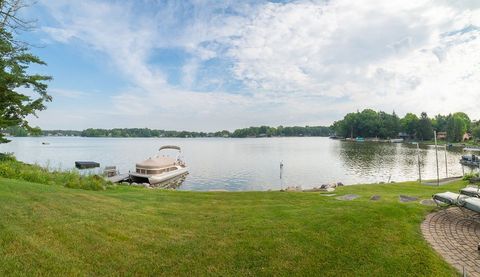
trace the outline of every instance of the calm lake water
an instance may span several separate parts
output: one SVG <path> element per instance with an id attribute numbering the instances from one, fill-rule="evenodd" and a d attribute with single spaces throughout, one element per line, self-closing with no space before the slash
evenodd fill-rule
<path id="1" fill-rule="evenodd" d="M 411 144 L 379 143 L 365 142 L 361 143 L 341 141 L 315 137 L 279 138 L 228 139 L 220 138 L 196 138 L 188 139 L 166 138 L 91 138 L 69 137 L 41 137 L 37 138 L 13 138 L 11 143 L 0 145 L 0 152 L 13 152 L 19 160 L 30 163 L 36 163 L 53 168 L 70 169 L 74 167 L 74 161 L 83 160 L 98 161 L 102 167 L 115 164 L 122 174 L 133 170 L 135 163 L 154 155 L 161 145 L 173 144 L 182 147 L 183 155 L 190 172 L 184 183 L 179 189 L 188 190 L 273 190 L 288 186 L 300 186 L 310 188 L 326 183 L 341 182 L 347 185 L 363 183 L 414 180 L 418 179 L 416 146 Z M 434 147 L 422 146 L 420 152 L 422 167 L 422 179 L 436 179 L 435 152 Z M 447 151 L 448 169 L 449 176 L 462 175 L 462 169 L 458 161 L 462 153 L 462 149 L 455 149 Z M 445 158 L 443 148 L 439 148 L 440 177 L 445 177 Z M 279 165 L 282 160 L 284 165 L 283 178 L 281 182 Z M 41 145 L 47 141 L 50 145 Z"/>

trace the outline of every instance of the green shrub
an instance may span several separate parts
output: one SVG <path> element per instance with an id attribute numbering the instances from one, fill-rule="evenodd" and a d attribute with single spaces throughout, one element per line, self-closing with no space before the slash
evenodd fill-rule
<path id="1" fill-rule="evenodd" d="M 0 162 L 5 161 L 16 161 L 15 157 L 11 154 L 4 153 L 0 153 Z"/>
<path id="2" fill-rule="evenodd" d="M 477 172 L 473 173 L 475 172 L 470 172 L 472 173 L 468 173 L 464 175 L 463 180 L 468 180 L 468 181 L 472 179 L 473 178 L 477 178 L 479 177 L 479 173 Z"/>

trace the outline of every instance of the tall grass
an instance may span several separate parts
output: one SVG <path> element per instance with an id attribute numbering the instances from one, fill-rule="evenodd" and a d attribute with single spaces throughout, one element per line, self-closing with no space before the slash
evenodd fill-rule
<path id="1" fill-rule="evenodd" d="M 69 170 L 65 171 L 59 170 L 55 170 L 51 171 L 47 168 L 36 165 L 25 164 L 25 163 L 18 161 L 11 155 L 4 154 L 0 153 L 0 177 L 10 178 L 49 185 L 60 185 L 64 187 L 91 190 L 104 190 L 114 185 L 112 183 L 97 175 L 81 175 L 77 170 Z"/>

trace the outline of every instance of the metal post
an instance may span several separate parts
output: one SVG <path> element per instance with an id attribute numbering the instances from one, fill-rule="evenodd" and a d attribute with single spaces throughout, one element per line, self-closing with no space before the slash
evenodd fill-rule
<path id="1" fill-rule="evenodd" d="M 283 161 L 281 161 L 280 164 L 280 180 L 281 190 L 283 190 L 283 182 L 282 178 L 283 172 Z"/>
<path id="2" fill-rule="evenodd" d="M 420 155 L 419 144 L 417 141 L 417 156 L 418 166 L 419 182 L 422 183 L 421 174 L 421 168 Z"/>
<path id="3" fill-rule="evenodd" d="M 448 167 L 447 152 L 447 144 L 445 144 L 445 164 L 446 176 L 448 179 Z"/>
<path id="4" fill-rule="evenodd" d="M 437 186 L 439 186 L 439 172 L 438 155 L 438 151 L 437 140 L 437 136 L 436 131 L 434 131 L 435 147 L 436 160 L 437 176 Z"/>

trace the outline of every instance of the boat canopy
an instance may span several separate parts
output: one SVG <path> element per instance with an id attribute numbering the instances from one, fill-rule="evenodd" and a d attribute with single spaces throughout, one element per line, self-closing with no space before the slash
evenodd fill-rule
<path id="1" fill-rule="evenodd" d="M 137 169 L 138 168 L 147 169 L 155 169 L 162 168 L 175 165 L 176 160 L 170 157 L 156 157 L 154 158 L 150 158 L 146 160 L 136 164 Z"/>
<path id="2" fill-rule="evenodd" d="M 172 149 L 176 150 L 181 151 L 181 148 L 179 146 L 171 145 L 166 145 L 161 147 L 160 146 L 159 151 L 160 151 L 164 149 Z"/>

